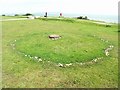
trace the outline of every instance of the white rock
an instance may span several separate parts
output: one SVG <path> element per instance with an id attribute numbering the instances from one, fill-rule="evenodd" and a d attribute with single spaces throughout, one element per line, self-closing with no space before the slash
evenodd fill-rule
<path id="1" fill-rule="evenodd" d="M 98 58 L 98 60 L 100 59 L 102 58 Z"/>
<path id="2" fill-rule="evenodd" d="M 97 62 L 97 59 L 94 59 L 95 62 Z"/>
<path id="3" fill-rule="evenodd" d="M 67 66 L 71 66 L 73 64 L 71 63 L 69 64 L 64 64 Z"/>
<path id="4" fill-rule="evenodd" d="M 105 52 L 106 56 L 109 56 L 109 52 Z"/>
<path id="5" fill-rule="evenodd" d="M 38 59 L 37 55 L 36 57 L 35 55 L 35 59 Z"/>
<path id="6" fill-rule="evenodd" d="M 11 44 L 14 46 L 15 46 L 15 44 Z"/>
<path id="7" fill-rule="evenodd" d="M 115 46 L 111 45 L 110 44 L 110 48 L 113 48 Z"/>
<path id="8" fill-rule="evenodd" d="M 59 63 L 58 65 L 59 67 L 63 67 L 63 64 Z"/>
<path id="9" fill-rule="evenodd" d="M 42 59 L 38 59 L 38 62 L 42 61 Z"/>
<path id="10" fill-rule="evenodd" d="M 93 64 L 92 60 L 91 62 L 87 62 L 90 64 Z"/>

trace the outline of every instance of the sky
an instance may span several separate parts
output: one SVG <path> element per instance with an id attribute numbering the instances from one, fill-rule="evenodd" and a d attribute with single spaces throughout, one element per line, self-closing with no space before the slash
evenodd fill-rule
<path id="1" fill-rule="evenodd" d="M 118 1 L 120 0 L 0 0 L 0 14 L 11 13 L 16 13 L 14 14 L 23 13 L 31 13 L 48 12 L 54 12 L 71 13 L 76 13 L 85 14 L 104 15 L 117 15 L 118 13 Z"/>

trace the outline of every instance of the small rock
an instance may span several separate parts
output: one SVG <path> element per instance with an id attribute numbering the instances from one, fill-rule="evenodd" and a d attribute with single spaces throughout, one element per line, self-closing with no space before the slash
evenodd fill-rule
<path id="1" fill-rule="evenodd" d="M 38 59 L 37 55 L 36 57 L 35 55 L 35 59 Z"/>
<path id="2" fill-rule="evenodd" d="M 98 58 L 99 61 L 101 58 Z"/>
<path id="3" fill-rule="evenodd" d="M 110 48 L 113 48 L 115 46 L 111 45 L 110 44 Z"/>
<path id="4" fill-rule="evenodd" d="M 42 59 L 38 59 L 38 62 L 42 61 Z"/>
<path id="5" fill-rule="evenodd" d="M 63 67 L 63 64 L 59 63 L 58 65 L 59 67 Z"/>
<path id="6" fill-rule="evenodd" d="M 92 60 L 90 63 L 89 61 L 89 64 L 93 64 Z"/>
<path id="7" fill-rule="evenodd" d="M 97 59 L 94 59 L 95 62 L 97 62 Z"/>
<path id="8" fill-rule="evenodd" d="M 15 44 L 12 44 L 12 46 L 15 46 Z"/>
<path id="9" fill-rule="evenodd" d="M 105 52 L 106 56 L 109 56 L 109 52 L 107 52 L 109 51 Z"/>
<path id="10" fill-rule="evenodd" d="M 47 36 L 50 38 L 48 39 L 56 40 L 62 37 L 59 35 L 54 34 Z"/>
<path id="11" fill-rule="evenodd" d="M 64 64 L 67 66 L 71 66 L 73 64 L 71 63 L 69 64 Z"/>

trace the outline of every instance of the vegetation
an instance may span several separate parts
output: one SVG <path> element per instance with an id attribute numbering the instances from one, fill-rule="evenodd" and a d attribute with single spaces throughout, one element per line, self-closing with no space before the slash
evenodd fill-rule
<path id="1" fill-rule="evenodd" d="M 14 16 L 19 16 L 19 14 L 15 14 Z"/>
<path id="2" fill-rule="evenodd" d="M 80 16 L 78 17 L 77 18 L 77 19 L 81 19 L 88 20 L 88 17 L 87 16 L 83 17 L 84 16 Z"/>
<path id="3" fill-rule="evenodd" d="M 82 16 L 78 17 L 76 18 L 78 19 L 82 19 L 84 17 Z"/>
<path id="4" fill-rule="evenodd" d="M 118 47 L 118 35 L 117 24 L 114 24 L 110 27 L 106 27 L 106 25 L 93 23 L 94 21 L 87 20 L 71 19 L 61 18 L 63 19 L 49 18 L 42 18 L 38 19 L 30 20 L 2 22 L 3 28 L 3 44 L 3 66 L 3 88 L 69 88 L 67 87 L 74 88 L 116 88 L 118 84 Z M 54 40 L 49 39 L 48 36 L 52 34 L 57 34 L 62 36 L 60 39 Z M 115 47 L 108 53 L 111 55 L 107 56 L 105 54 L 105 49 L 112 45 Z M 89 62 L 98 57 L 103 57 L 98 61 L 91 64 L 83 64 Z M 59 67 L 58 65 L 59 63 L 63 64 L 67 64 L 72 63 L 73 65 L 66 67 Z M 39 61 L 35 58 L 37 57 L 43 61 Z"/>
<path id="5" fill-rule="evenodd" d="M 5 14 L 2 14 L 2 16 L 5 16 Z"/>
<path id="6" fill-rule="evenodd" d="M 29 13 L 24 14 L 26 15 L 22 15 L 25 16 L 33 16 L 33 14 Z"/>

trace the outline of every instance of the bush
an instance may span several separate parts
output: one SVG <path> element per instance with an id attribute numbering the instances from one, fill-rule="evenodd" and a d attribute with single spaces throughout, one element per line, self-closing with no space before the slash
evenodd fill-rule
<path id="1" fill-rule="evenodd" d="M 76 18 L 78 19 L 83 19 L 83 16 L 79 16 L 79 17 Z"/>
<path id="2" fill-rule="evenodd" d="M 83 17 L 84 16 L 80 16 L 76 18 L 79 19 L 83 19 L 88 20 L 88 17 L 87 16 Z"/>
<path id="3" fill-rule="evenodd" d="M 84 18 L 86 21 L 88 19 L 86 15 Z"/>
<path id="4" fill-rule="evenodd" d="M 14 16 L 19 16 L 19 14 L 15 14 Z"/>
<path id="5" fill-rule="evenodd" d="M 107 24 L 106 27 L 110 27 L 112 26 Z"/>
<path id="6" fill-rule="evenodd" d="M 23 16 L 33 16 L 33 14 L 27 13 Z"/>
<path id="7" fill-rule="evenodd" d="M 5 14 L 1 15 L 4 16 L 5 16 Z"/>

